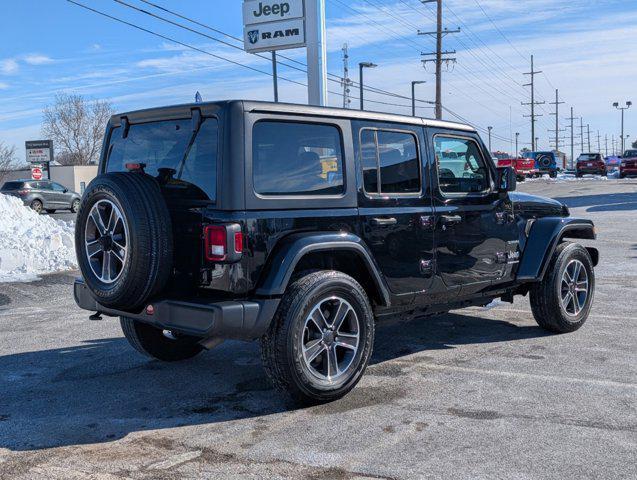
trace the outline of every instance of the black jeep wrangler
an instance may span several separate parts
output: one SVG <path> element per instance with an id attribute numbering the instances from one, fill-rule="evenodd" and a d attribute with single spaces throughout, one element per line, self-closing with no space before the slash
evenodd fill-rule
<path id="1" fill-rule="evenodd" d="M 573 332 L 585 323 L 592 304 L 597 250 L 564 240 L 568 238 L 595 239 L 592 221 L 569 217 L 569 209 L 557 201 L 515 193 L 515 173 L 510 167 L 497 169 L 476 131 L 466 125 L 379 113 L 248 101 L 223 101 L 145 110 L 112 116 L 107 129 L 97 178 L 87 188 L 77 217 L 76 248 L 83 279 L 76 280 L 74 292 L 77 305 L 98 315 L 119 316 L 123 332 L 134 348 L 151 357 L 166 361 L 186 360 L 226 339 L 261 340 L 264 367 L 273 384 L 302 403 L 326 402 L 343 396 L 359 382 L 372 352 L 375 322 L 385 316 L 417 312 L 424 316 L 530 293 L 532 312 L 539 325 L 553 332 Z"/>

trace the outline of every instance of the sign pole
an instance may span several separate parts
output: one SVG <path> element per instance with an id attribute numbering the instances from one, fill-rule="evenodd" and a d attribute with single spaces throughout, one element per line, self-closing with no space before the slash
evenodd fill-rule
<path id="1" fill-rule="evenodd" d="M 272 66 L 273 78 L 274 98 L 274 102 L 277 103 L 279 102 L 278 87 L 277 63 L 276 51 L 274 50 L 270 53 L 272 53 Z"/>
<path id="2" fill-rule="evenodd" d="M 308 80 L 308 102 L 310 105 L 327 106 L 327 82 L 326 53 L 325 7 L 325 0 L 305 0 L 306 16 L 307 50 Z"/>

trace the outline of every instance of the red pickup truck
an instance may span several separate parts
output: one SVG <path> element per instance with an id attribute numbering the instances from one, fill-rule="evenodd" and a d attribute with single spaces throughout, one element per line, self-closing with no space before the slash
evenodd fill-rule
<path id="1" fill-rule="evenodd" d="M 537 171 L 535 168 L 535 160 L 532 158 L 504 158 L 502 159 L 498 159 L 497 163 L 498 167 L 511 167 L 515 170 L 517 179 L 519 181 L 523 181 L 527 178 L 537 175 Z"/>

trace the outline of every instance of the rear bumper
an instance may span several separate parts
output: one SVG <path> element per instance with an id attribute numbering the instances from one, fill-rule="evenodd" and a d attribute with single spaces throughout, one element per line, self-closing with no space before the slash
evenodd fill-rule
<path id="1" fill-rule="evenodd" d="M 605 174 L 607 171 L 605 167 L 602 169 L 603 168 L 591 167 L 580 167 L 576 169 L 576 173 L 579 174 Z"/>
<path id="2" fill-rule="evenodd" d="M 637 167 L 620 167 L 620 174 L 624 175 L 637 176 Z"/>
<path id="3" fill-rule="evenodd" d="M 108 316 L 125 316 L 157 327 L 203 338 L 215 338 L 246 340 L 253 340 L 262 336 L 268 328 L 280 301 L 278 298 L 249 301 L 226 301 L 210 303 L 202 299 L 184 301 L 178 300 L 162 299 L 152 302 L 155 312 L 151 315 L 146 313 L 145 309 L 137 313 L 126 312 L 103 306 L 97 302 L 82 279 L 76 279 L 74 286 L 74 295 L 77 305 L 81 308 L 89 311 L 98 312 Z"/>

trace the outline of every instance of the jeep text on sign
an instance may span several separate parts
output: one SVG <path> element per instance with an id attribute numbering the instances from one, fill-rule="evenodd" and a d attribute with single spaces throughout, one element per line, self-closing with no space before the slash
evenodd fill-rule
<path id="1" fill-rule="evenodd" d="M 304 12 L 303 0 L 255 0 L 253 1 L 245 1 L 243 4 L 243 20 L 244 26 L 252 25 L 283 20 L 296 19 L 303 18 Z"/>
<path id="2" fill-rule="evenodd" d="M 305 46 L 305 31 L 303 18 L 295 20 L 289 20 L 267 23 L 256 25 L 249 25 L 244 28 L 244 49 L 248 52 L 253 53 L 263 51 L 267 51 L 302 47 Z"/>

